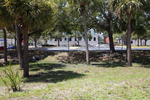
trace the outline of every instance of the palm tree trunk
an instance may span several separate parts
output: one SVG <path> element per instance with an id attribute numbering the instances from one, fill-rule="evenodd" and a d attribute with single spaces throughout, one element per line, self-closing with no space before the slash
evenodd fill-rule
<path id="1" fill-rule="evenodd" d="M 17 22 L 15 24 L 16 35 L 17 43 L 18 56 L 20 65 L 20 68 L 23 68 L 23 58 L 21 48 L 22 50 L 21 43 L 21 36 L 19 30 L 19 28 Z"/>
<path id="2" fill-rule="evenodd" d="M 104 44 L 106 44 L 106 37 L 104 35 Z"/>
<path id="3" fill-rule="evenodd" d="M 37 45 L 37 40 L 34 36 L 35 48 L 37 47 L 36 43 Z"/>
<path id="4" fill-rule="evenodd" d="M 60 39 L 58 39 L 58 48 L 60 45 Z"/>
<path id="5" fill-rule="evenodd" d="M 77 40 L 78 43 L 78 47 L 79 45 L 79 33 L 78 36 L 78 42 Z"/>
<path id="6" fill-rule="evenodd" d="M 15 49 L 16 47 L 16 34 L 15 36 Z"/>
<path id="7" fill-rule="evenodd" d="M 137 46 L 139 46 L 139 35 L 137 33 Z"/>
<path id="8" fill-rule="evenodd" d="M 142 39 L 140 39 L 140 46 L 142 46 Z"/>
<path id="9" fill-rule="evenodd" d="M 24 42 L 24 46 L 23 50 L 24 48 L 23 56 L 24 68 L 24 72 L 23 76 L 25 77 L 29 77 L 29 63 L 28 50 L 28 28 L 25 24 L 22 28 L 23 28 L 23 38 Z"/>
<path id="10" fill-rule="evenodd" d="M 110 52 L 113 53 L 115 52 L 113 38 L 112 25 L 112 14 L 109 10 L 109 21 L 108 22 L 109 28 L 108 32 L 109 38 Z"/>
<path id="11" fill-rule="evenodd" d="M 146 45 L 147 40 L 145 38 L 145 47 Z"/>
<path id="12" fill-rule="evenodd" d="M 128 20 L 127 33 L 127 54 L 128 66 L 132 66 L 132 62 L 131 53 L 131 15 L 133 14 L 128 14 Z"/>
<path id="13" fill-rule="evenodd" d="M 82 8 L 82 14 L 83 18 L 84 28 L 85 39 L 86 53 L 86 61 L 88 65 L 90 64 L 89 57 L 88 43 L 87 31 L 86 20 L 85 12 L 85 8 L 86 7 Z"/>
<path id="14" fill-rule="evenodd" d="M 4 27 L 3 31 L 4 35 L 4 62 L 7 62 L 7 48 L 6 35 L 6 31 Z"/>

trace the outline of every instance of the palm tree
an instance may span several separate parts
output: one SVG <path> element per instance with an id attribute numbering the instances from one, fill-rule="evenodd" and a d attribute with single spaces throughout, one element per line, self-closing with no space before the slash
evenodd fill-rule
<path id="1" fill-rule="evenodd" d="M 86 60 L 87 64 L 90 64 L 89 56 L 88 43 L 87 31 L 86 18 L 86 14 L 87 6 L 91 4 L 95 4 L 94 3 L 95 0 L 68 0 L 69 3 L 73 9 L 75 8 L 76 10 L 76 8 L 81 11 L 83 19 L 84 29 L 85 38 L 86 52 Z"/>
<path id="2" fill-rule="evenodd" d="M 6 31 L 6 27 L 7 29 L 10 25 L 12 21 L 11 22 L 12 18 L 8 12 L 6 11 L 6 7 L 3 6 L 4 1 L 2 0 L 0 3 L 0 27 L 3 31 L 4 35 L 4 61 L 7 62 L 7 43 L 6 38 L 7 36 Z"/>
<path id="3" fill-rule="evenodd" d="M 18 26 L 22 29 L 24 44 L 24 46 L 23 51 L 24 49 L 23 56 L 24 73 L 24 77 L 28 77 L 29 75 L 29 68 L 28 45 L 28 31 L 32 30 L 36 28 L 38 29 L 42 28 L 44 29 L 50 26 L 49 24 L 51 24 L 53 20 L 53 11 L 50 2 L 42 0 L 35 1 L 25 0 L 18 0 L 14 1 L 10 0 L 7 0 L 5 3 L 5 5 L 10 14 L 15 18 L 17 24 L 15 25 Z"/>
<path id="4" fill-rule="evenodd" d="M 112 8 L 113 11 L 117 13 L 117 15 L 122 16 L 120 15 L 126 14 L 128 19 L 127 24 L 127 52 L 128 66 L 132 66 L 131 50 L 131 16 L 132 16 L 134 12 L 138 11 L 140 8 L 141 5 L 142 7 L 142 3 L 138 0 L 110 0 L 110 1 L 109 3 Z"/>

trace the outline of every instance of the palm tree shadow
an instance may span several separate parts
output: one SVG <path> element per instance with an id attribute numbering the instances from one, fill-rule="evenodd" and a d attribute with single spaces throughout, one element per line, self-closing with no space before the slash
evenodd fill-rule
<path id="1" fill-rule="evenodd" d="M 49 71 L 47 72 L 41 72 L 35 75 L 29 75 L 31 76 L 24 81 L 25 82 L 40 82 L 51 83 L 55 83 L 65 81 L 76 78 L 80 78 L 86 75 L 82 74 L 81 74 L 71 71 Z"/>
<path id="2" fill-rule="evenodd" d="M 93 66 L 102 67 L 109 68 L 122 67 L 126 67 L 126 63 L 124 62 L 104 62 L 102 63 L 98 63 L 92 64 Z"/>
<path id="3" fill-rule="evenodd" d="M 47 71 L 54 69 L 59 69 L 57 68 L 61 69 L 66 66 L 62 64 L 50 63 L 42 63 L 38 64 L 37 62 L 37 64 L 33 63 L 35 64 L 30 64 L 30 71 L 38 71 L 43 69 L 45 71 L 49 70 Z"/>
<path id="4" fill-rule="evenodd" d="M 71 79 L 76 78 L 80 78 L 86 75 L 78 73 L 72 71 L 68 71 L 60 70 L 62 69 L 66 66 L 62 64 L 50 63 L 41 63 L 39 64 L 31 64 L 30 67 L 30 71 L 36 72 L 39 71 L 39 73 L 32 75 L 24 80 L 24 82 L 50 82 L 55 83 Z M 60 69 L 58 70 L 56 71 L 52 71 L 52 69 Z M 40 71 L 41 70 L 43 71 Z"/>

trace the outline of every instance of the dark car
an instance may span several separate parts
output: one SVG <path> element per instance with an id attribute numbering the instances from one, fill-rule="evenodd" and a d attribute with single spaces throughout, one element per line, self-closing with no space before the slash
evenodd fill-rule
<path id="1" fill-rule="evenodd" d="M 16 49 L 16 47 L 14 46 L 8 46 L 8 49 Z"/>
<path id="2" fill-rule="evenodd" d="M 4 47 L 2 46 L 0 46 L 0 50 L 4 50 Z"/>

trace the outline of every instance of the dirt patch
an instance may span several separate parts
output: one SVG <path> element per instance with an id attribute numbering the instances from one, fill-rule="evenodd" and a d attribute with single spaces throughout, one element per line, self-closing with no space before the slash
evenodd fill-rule
<path id="1" fill-rule="evenodd" d="M 44 59 L 49 56 L 53 56 L 53 60 L 58 60 L 63 63 L 82 63 L 86 62 L 86 55 L 85 51 L 78 51 L 62 52 L 45 51 L 39 50 L 30 50 L 29 53 L 29 61 L 32 62 Z M 126 51 L 117 51 L 114 53 L 113 54 L 108 51 L 90 51 L 89 53 L 90 61 L 93 62 L 108 61 L 112 62 L 111 61 L 120 62 L 124 62 L 128 61 L 126 59 Z M 132 62 L 141 63 L 145 63 L 145 64 L 149 63 L 150 59 L 150 51 L 132 51 Z M 7 55 L 8 61 L 12 60 L 12 63 L 19 63 L 18 56 L 16 55 L 18 55 L 16 50 L 9 50 L 7 53 Z M 1 52 L 0 55 L 0 63 L 2 63 L 4 62 L 3 58 L 4 60 L 3 52 Z"/>
<path id="2" fill-rule="evenodd" d="M 43 59 L 51 55 L 52 56 L 58 53 L 58 52 L 43 51 L 41 50 L 29 50 L 29 55 L 28 53 L 29 57 L 29 61 L 32 62 Z M 7 60 L 10 61 L 11 59 L 12 63 L 17 64 L 19 63 L 18 54 L 19 53 L 15 50 L 8 50 L 7 53 Z M 0 63 L 3 63 L 4 61 L 4 56 L 2 51 L 0 54 Z"/>
<path id="3" fill-rule="evenodd" d="M 125 61 L 125 54 L 124 54 L 120 52 L 119 52 L 112 54 L 108 52 L 97 51 L 95 52 L 93 51 L 89 53 L 90 59 L 90 61 L 94 62 L 105 61 L 113 60 L 114 62 L 114 60 L 117 61 Z M 86 56 L 85 52 L 67 52 L 65 53 L 63 52 L 59 54 L 55 57 L 58 59 L 58 60 L 64 63 L 81 63 L 86 61 Z"/>

